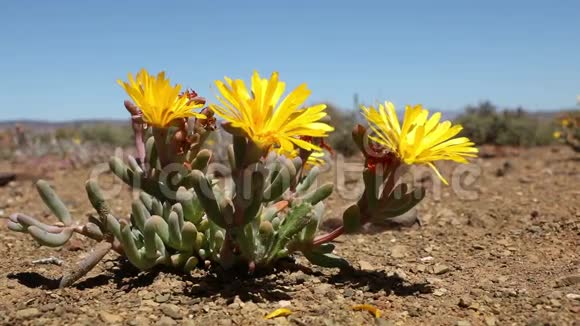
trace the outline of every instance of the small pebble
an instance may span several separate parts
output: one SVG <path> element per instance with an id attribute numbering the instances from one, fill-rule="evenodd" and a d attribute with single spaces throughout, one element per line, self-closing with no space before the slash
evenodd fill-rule
<path id="1" fill-rule="evenodd" d="M 101 311 L 99 314 L 99 318 L 106 324 L 118 324 L 122 323 L 123 319 L 122 317 L 116 314 L 110 313 L 106 311 Z"/>
<path id="2" fill-rule="evenodd" d="M 160 294 L 155 297 L 155 302 L 159 303 L 163 303 L 168 301 L 170 297 L 170 295 L 168 294 Z"/>
<path id="3" fill-rule="evenodd" d="M 364 271 L 373 271 L 375 268 L 374 269 L 373 265 L 366 261 L 362 260 L 360 260 L 359 263 L 360 269 Z"/>
<path id="4" fill-rule="evenodd" d="M 495 317 L 491 316 L 486 316 L 484 319 L 485 325 L 488 326 L 495 326 L 497 325 L 497 321 Z"/>
<path id="5" fill-rule="evenodd" d="M 404 246 L 400 245 L 396 245 L 392 247 L 390 251 L 391 255 L 391 257 L 396 258 L 403 258 L 405 257 L 407 253 L 407 248 Z"/>
<path id="6" fill-rule="evenodd" d="M 40 310 L 36 308 L 27 308 L 19 310 L 16 313 L 16 318 L 19 319 L 29 319 L 37 317 L 41 314 Z"/>
<path id="7" fill-rule="evenodd" d="M 182 313 L 181 315 L 179 307 L 173 304 L 165 304 L 161 305 L 161 311 L 166 315 L 174 319 L 181 319 L 182 317 Z"/>
<path id="8" fill-rule="evenodd" d="M 177 322 L 172 319 L 171 318 L 166 316 L 162 316 L 157 322 L 155 325 L 160 326 L 170 326 L 177 325 Z"/>
<path id="9" fill-rule="evenodd" d="M 433 273 L 436 275 L 441 275 L 446 273 L 450 271 L 450 270 L 449 266 L 441 264 L 437 264 L 433 266 Z"/>
<path id="10" fill-rule="evenodd" d="M 472 301 L 470 297 L 466 295 L 465 295 L 460 298 L 458 305 L 463 308 L 467 308 L 471 306 L 473 301 Z"/>
<path id="11" fill-rule="evenodd" d="M 278 302 L 278 305 L 283 308 L 286 308 L 291 306 L 291 302 L 287 300 L 282 300 Z"/>
<path id="12" fill-rule="evenodd" d="M 572 300 L 580 300 L 580 294 L 570 293 L 568 294 L 566 294 L 566 298 Z"/>

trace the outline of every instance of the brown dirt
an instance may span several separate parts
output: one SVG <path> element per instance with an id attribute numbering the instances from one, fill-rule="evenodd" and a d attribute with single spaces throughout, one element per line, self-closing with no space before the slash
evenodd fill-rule
<path id="1" fill-rule="evenodd" d="M 342 273 L 333 269 L 326 270 L 311 266 L 302 258 L 297 259 L 298 265 L 288 264 L 277 273 L 253 278 L 219 278 L 199 272 L 189 275 L 178 275 L 165 271 L 139 273 L 112 253 L 75 287 L 62 290 L 50 290 L 51 279 L 56 278 L 94 243 L 79 239 L 59 250 L 40 247 L 28 236 L 6 230 L 4 219 L 0 220 L 0 324 L 21 325 L 98 325 L 102 324 L 145 325 L 373 325 L 578 325 L 580 313 L 580 253 L 578 249 L 580 234 L 580 161 L 578 155 L 564 147 L 517 150 L 517 156 L 499 157 L 477 161 L 483 175 L 470 188 L 478 198 L 462 199 L 448 186 L 438 194 L 430 194 L 417 211 L 424 225 L 408 229 L 344 236 L 337 245 L 337 252 L 352 263 L 354 270 Z M 18 180 L 0 189 L 0 216 L 20 211 L 52 219 L 35 191 L 31 180 Z M 77 218 L 84 219 L 91 209 L 84 194 L 84 183 L 89 170 L 55 171 L 51 182 Z M 124 192 L 111 202 L 116 215 L 123 216 L 128 213 L 130 193 Z M 383 316 L 377 320 L 367 312 L 351 310 L 354 304 L 372 304 L 382 310 Z M 284 305 L 294 312 L 291 316 L 264 321 L 264 315 Z M 31 264 L 33 260 L 52 256 L 65 260 L 64 266 Z M 329 216 L 336 216 L 347 203 L 335 196 L 329 204 Z"/>

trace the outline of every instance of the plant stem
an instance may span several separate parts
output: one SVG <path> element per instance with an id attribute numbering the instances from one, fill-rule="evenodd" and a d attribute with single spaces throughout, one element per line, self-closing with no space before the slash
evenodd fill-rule
<path id="1" fill-rule="evenodd" d="M 85 275 L 96 266 L 112 248 L 112 244 L 108 242 L 99 242 L 93 251 L 82 260 L 74 267 L 69 272 L 64 274 L 60 281 L 59 288 L 64 288 L 69 286 Z"/>
<path id="2" fill-rule="evenodd" d="M 318 237 L 313 240 L 313 246 L 318 246 L 322 244 L 327 243 L 332 241 L 343 234 L 344 232 L 344 227 L 341 225 L 329 233 Z"/>
<path id="3" fill-rule="evenodd" d="M 167 147 L 168 146 L 167 141 L 167 129 L 161 128 L 153 127 L 153 136 L 155 141 L 155 145 L 157 152 L 158 157 L 162 168 L 164 168 L 171 163 L 168 156 Z"/>

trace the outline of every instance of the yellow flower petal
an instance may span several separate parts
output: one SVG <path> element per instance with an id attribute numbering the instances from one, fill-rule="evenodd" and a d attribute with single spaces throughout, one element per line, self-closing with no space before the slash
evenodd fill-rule
<path id="1" fill-rule="evenodd" d="M 369 138 L 373 141 L 383 146 L 396 155 L 404 164 L 426 164 L 431 166 L 440 179 L 447 185 L 447 182 L 432 163 L 439 160 L 448 160 L 460 163 L 467 163 L 466 157 L 475 157 L 478 150 L 467 137 L 455 137 L 462 131 L 462 126 L 453 124 L 448 121 L 440 122 L 442 113 L 436 113 L 429 117 L 429 112 L 420 105 L 406 107 L 402 125 L 399 121 L 393 103 L 388 102 L 377 107 L 361 107 L 362 112 L 369 124 L 370 128 L 373 133 Z"/>
<path id="2" fill-rule="evenodd" d="M 289 93 L 282 99 L 285 88 L 285 83 L 280 81 L 277 71 L 273 73 L 269 79 L 263 78 L 255 71 L 251 78 L 250 93 L 242 80 L 232 80 L 226 77 L 224 81 L 215 81 L 219 94 L 217 98 L 221 105 L 211 105 L 210 108 L 221 118 L 231 123 L 235 127 L 243 129 L 248 136 L 257 144 L 265 148 L 273 146 L 283 148 L 289 152 L 298 147 L 309 150 L 316 149 L 311 144 L 299 140 L 299 136 L 326 137 L 328 133 L 335 129 L 319 120 L 326 116 L 326 105 L 320 104 L 309 107 L 302 107 L 311 93 L 305 84 L 300 85 Z"/>
<path id="3" fill-rule="evenodd" d="M 382 311 L 374 306 L 367 304 L 358 304 L 360 305 L 355 305 L 351 308 L 356 311 L 360 311 L 362 310 L 367 311 L 374 315 L 375 318 L 380 318 L 382 314 Z"/>
<path id="4" fill-rule="evenodd" d="M 283 317 L 288 316 L 292 314 L 292 312 L 290 309 L 284 308 L 280 308 L 278 309 L 277 309 L 272 312 L 264 317 L 264 319 L 273 319 L 279 317 Z"/>
<path id="5" fill-rule="evenodd" d="M 144 121 L 153 126 L 162 128 L 166 127 L 175 119 L 192 117 L 199 118 L 205 118 L 205 115 L 192 111 L 195 109 L 203 108 L 203 104 L 194 102 L 185 96 L 180 96 L 181 85 L 172 86 L 169 79 L 166 78 L 164 72 L 157 73 L 157 76 L 150 75 L 144 68 L 135 75 L 128 74 L 128 82 L 117 81 L 120 86 L 124 89 L 141 111 L 143 116 Z"/>
<path id="6" fill-rule="evenodd" d="M 315 166 L 320 166 L 326 163 L 324 159 L 325 154 L 322 149 L 318 149 L 311 152 L 304 166 L 306 170 L 308 170 Z M 299 155 L 299 151 L 295 149 L 291 151 L 286 151 L 282 148 L 278 148 L 276 151 L 279 155 L 283 155 L 291 159 L 295 158 Z"/>
<path id="7" fill-rule="evenodd" d="M 443 177 L 439 171 L 435 166 L 433 163 L 427 163 L 434 171 L 441 181 L 446 185 L 448 185 L 448 184 L 447 180 Z"/>

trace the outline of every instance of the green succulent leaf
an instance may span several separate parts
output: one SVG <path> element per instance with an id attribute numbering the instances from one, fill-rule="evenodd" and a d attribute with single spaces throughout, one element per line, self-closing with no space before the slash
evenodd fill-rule
<path id="1" fill-rule="evenodd" d="M 333 190 L 333 184 L 329 183 L 323 185 L 317 189 L 307 194 L 303 197 L 304 202 L 311 203 L 309 204 L 315 205 L 320 202 L 327 198 L 332 194 Z"/>
<path id="2" fill-rule="evenodd" d="M 313 185 L 317 178 L 320 173 L 320 169 L 316 166 L 312 167 L 306 176 L 296 188 L 297 193 L 304 193 L 309 190 L 312 185 Z"/>
<path id="3" fill-rule="evenodd" d="M 177 201 L 181 204 L 183 211 L 183 216 L 184 220 L 190 221 L 196 225 L 199 224 L 204 213 L 203 209 L 199 201 L 195 195 L 190 191 L 183 187 L 180 187 L 176 193 L 176 197 Z"/>
<path id="4" fill-rule="evenodd" d="M 323 216 L 325 207 L 323 202 L 318 202 L 313 208 L 313 217 L 307 225 L 302 232 L 301 241 L 305 243 L 311 243 L 314 238 L 316 233 L 318 230 L 321 220 Z"/>
<path id="5" fill-rule="evenodd" d="M 351 265 L 345 259 L 330 253 L 323 253 L 315 251 L 306 251 L 308 252 L 303 252 L 305 257 L 313 264 L 323 267 L 328 268 L 338 268 L 342 269 L 347 268 Z"/>
<path id="6" fill-rule="evenodd" d="M 244 208 L 244 212 L 242 224 L 243 225 L 247 224 L 254 220 L 258 214 L 262 206 L 262 201 L 264 189 L 264 176 L 262 172 L 258 170 L 252 173 L 251 182 L 251 197 L 247 202 L 247 207 Z"/>
<path id="7" fill-rule="evenodd" d="M 181 227 L 177 213 L 171 212 L 168 218 L 168 229 L 169 235 L 168 244 L 175 249 L 181 249 L 181 244 L 182 240 L 181 233 Z"/>
<path id="8" fill-rule="evenodd" d="M 187 261 L 185 263 L 183 267 L 184 271 L 186 272 L 190 272 L 196 268 L 199 262 L 199 260 L 197 257 L 193 256 L 191 257 L 189 257 Z"/>
<path id="9" fill-rule="evenodd" d="M 61 222 L 67 226 L 72 224 L 72 218 L 67 208 L 47 182 L 43 180 L 39 180 L 36 184 L 37 190 L 46 206 L 48 206 L 50 209 Z"/>
<path id="10" fill-rule="evenodd" d="M 155 265 L 155 261 L 148 259 L 138 248 L 132 233 L 129 224 L 123 227 L 121 232 L 121 236 L 120 240 L 123 246 L 124 251 L 127 258 L 130 262 L 138 268 L 143 270 L 147 270 Z"/>
<path id="11" fill-rule="evenodd" d="M 420 187 L 408 192 L 408 187 L 405 183 L 395 188 L 385 200 L 381 200 L 379 208 L 370 212 L 371 216 L 371 222 L 381 221 L 387 219 L 396 217 L 404 214 L 414 207 L 424 198 L 426 193 L 424 188 Z"/>
<path id="12" fill-rule="evenodd" d="M 284 249 L 291 240 L 295 236 L 305 228 L 311 220 L 313 207 L 308 203 L 303 203 L 299 205 L 291 208 L 283 222 L 279 226 L 273 240 L 267 255 L 267 261 L 270 262 L 274 260 L 280 251 Z"/>
<path id="13" fill-rule="evenodd" d="M 58 247 L 64 245 L 72 236 L 74 230 L 67 228 L 63 229 L 60 233 L 51 233 L 36 226 L 32 225 L 27 228 L 28 233 L 40 244 L 50 247 Z"/>
<path id="14" fill-rule="evenodd" d="M 138 200 L 135 200 L 132 204 L 132 221 L 137 228 L 142 231 L 144 230 L 145 223 L 151 216 L 151 215 L 142 202 Z"/>
<path id="15" fill-rule="evenodd" d="M 106 231 L 111 233 L 113 234 L 115 238 L 120 239 L 121 237 L 121 227 L 118 219 L 109 213 L 106 217 L 106 224 L 105 222 L 106 227 Z"/>
<path id="16" fill-rule="evenodd" d="M 185 222 L 181 230 L 181 243 L 180 250 L 186 251 L 189 252 L 193 252 L 194 250 L 194 245 L 196 240 L 197 234 L 197 229 L 193 223 L 189 222 Z"/>
<path id="17" fill-rule="evenodd" d="M 362 226 L 361 215 L 359 206 L 357 204 L 353 204 L 344 211 L 343 216 L 343 226 L 346 233 L 355 233 L 359 231 Z"/>
<path id="18" fill-rule="evenodd" d="M 11 231 L 18 232 L 26 232 L 26 228 L 22 224 L 11 221 L 8 221 L 7 226 Z"/>
<path id="19" fill-rule="evenodd" d="M 170 236 L 169 227 L 167 223 L 164 219 L 157 215 L 153 215 L 150 219 L 148 219 L 145 225 L 145 229 L 144 230 L 145 234 L 149 234 L 154 233 L 158 235 L 164 243 L 170 243 Z"/>
<path id="20" fill-rule="evenodd" d="M 201 171 L 194 170 L 192 173 L 194 183 L 193 184 L 194 189 L 201 204 L 206 213 L 207 217 L 215 223 L 223 227 L 226 227 L 226 222 L 224 216 L 223 216 L 217 201 L 216 196 L 212 189 L 212 186 L 210 182 Z"/>
<path id="21" fill-rule="evenodd" d="M 336 246 L 332 243 L 325 243 L 315 248 L 315 250 L 316 252 L 325 254 L 332 253 L 334 250 Z"/>
<path id="22" fill-rule="evenodd" d="M 274 172 L 271 176 L 272 180 L 267 186 L 264 191 L 263 198 L 264 201 L 267 202 L 273 201 L 281 197 L 284 192 L 290 187 L 290 181 L 292 177 L 290 170 L 284 166 L 280 166 L 278 171 Z"/>
<path id="23" fill-rule="evenodd" d="M 127 157 L 127 161 L 129 165 L 129 168 L 135 172 L 135 173 L 140 175 L 144 172 L 141 167 L 137 162 L 135 158 L 131 155 L 128 155 Z"/>
<path id="24" fill-rule="evenodd" d="M 154 137 L 149 137 L 146 142 L 145 146 L 146 150 L 146 156 L 150 168 L 159 168 L 160 163 L 159 163 L 157 150 L 155 145 L 155 141 Z"/>
<path id="25" fill-rule="evenodd" d="M 197 155 L 191 164 L 192 169 L 197 170 L 204 171 L 207 167 L 212 155 L 211 151 L 206 149 L 203 149 L 197 153 Z"/>

